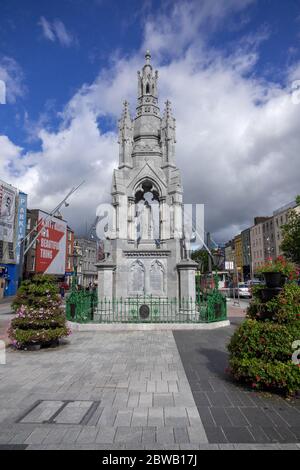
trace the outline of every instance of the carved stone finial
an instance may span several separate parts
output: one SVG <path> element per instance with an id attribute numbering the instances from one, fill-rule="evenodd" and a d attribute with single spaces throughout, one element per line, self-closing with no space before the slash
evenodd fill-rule
<path id="1" fill-rule="evenodd" d="M 149 64 L 151 59 L 151 55 L 149 50 L 147 50 L 145 55 L 146 63 Z"/>

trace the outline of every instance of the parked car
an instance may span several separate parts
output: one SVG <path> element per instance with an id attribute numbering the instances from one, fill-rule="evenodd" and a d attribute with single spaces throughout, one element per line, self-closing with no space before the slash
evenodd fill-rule
<path id="1" fill-rule="evenodd" d="M 239 282 L 237 287 L 231 287 L 230 290 L 230 297 L 235 298 L 239 297 L 242 298 L 251 298 L 252 296 L 251 291 L 249 287 L 246 283 L 242 282 Z"/>

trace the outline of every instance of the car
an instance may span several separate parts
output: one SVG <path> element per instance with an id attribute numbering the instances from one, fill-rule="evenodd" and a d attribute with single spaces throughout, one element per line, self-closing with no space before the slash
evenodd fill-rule
<path id="1" fill-rule="evenodd" d="M 237 287 L 238 292 L 237 293 L 239 297 L 247 298 L 251 298 L 251 292 L 247 284 L 245 283 L 239 282 L 238 285 L 238 289 Z"/>

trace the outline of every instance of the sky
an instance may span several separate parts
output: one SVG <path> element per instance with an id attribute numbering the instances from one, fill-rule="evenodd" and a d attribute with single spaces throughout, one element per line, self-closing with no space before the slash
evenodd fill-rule
<path id="1" fill-rule="evenodd" d="M 0 79 L 6 84 L 6 101 L 0 105 L 0 178 L 29 194 L 29 207 L 52 210 L 72 187 L 85 180 L 85 184 L 73 196 L 63 214 L 72 228 L 82 235 L 93 222 L 98 204 L 109 201 L 112 172 L 118 162 L 117 123 L 125 98 L 130 104 L 131 116 L 135 115 L 138 70 L 143 67 L 146 48 L 151 50 L 153 67 L 159 71 L 159 96 L 161 111 L 167 98 L 171 101 L 177 129 L 176 160 L 182 174 L 185 203 L 205 204 L 205 230 L 211 232 L 215 240 L 224 242 L 253 223 L 253 217 L 260 215 L 272 215 L 273 210 L 293 200 L 300 191 L 300 92 L 300 0 L 144 0 L 0 0 Z"/>

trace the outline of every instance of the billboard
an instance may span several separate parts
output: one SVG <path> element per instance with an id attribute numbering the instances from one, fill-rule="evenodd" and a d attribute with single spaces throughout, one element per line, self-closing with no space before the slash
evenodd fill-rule
<path id="1" fill-rule="evenodd" d="M 36 247 L 36 258 L 35 271 L 39 273 L 62 275 L 65 274 L 66 250 L 66 243 L 67 223 L 59 218 L 55 217 L 47 219 L 48 215 L 40 210 L 38 213 L 38 230 L 43 229 L 38 237 Z"/>
<path id="2" fill-rule="evenodd" d="M 27 200 L 27 196 L 25 193 L 19 192 L 18 205 L 18 211 L 17 232 L 16 254 L 16 263 L 19 264 L 20 262 L 21 242 L 24 238 L 26 233 L 26 220 Z"/>
<path id="3" fill-rule="evenodd" d="M 7 242 L 14 242 L 14 227 L 15 213 L 16 203 L 17 189 L 9 185 L 2 181 L 0 181 L 0 240 Z"/>

